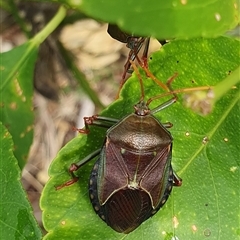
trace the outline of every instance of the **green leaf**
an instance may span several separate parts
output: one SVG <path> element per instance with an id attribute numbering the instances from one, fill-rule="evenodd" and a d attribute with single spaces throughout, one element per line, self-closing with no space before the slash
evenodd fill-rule
<path id="1" fill-rule="evenodd" d="M 0 135 L 1 140 L 0 163 L 0 187 L 1 191 L 0 204 L 0 219 L 1 239 L 21 239 L 34 240 L 41 239 L 41 232 L 39 228 L 33 215 L 32 209 L 25 193 L 20 183 L 21 173 L 18 163 L 16 159 L 13 154 L 13 144 L 12 139 L 9 133 L 4 126 L 0 123 L 1 134 Z"/>
<path id="2" fill-rule="evenodd" d="M 32 103 L 33 91 L 33 76 L 34 66 L 37 55 L 37 47 L 32 47 L 31 42 L 28 42 L 10 51 L 0 55 L 1 71 L 1 80 L 2 78 L 0 89 L 1 98 L 0 119 L 10 132 L 13 138 L 15 144 L 14 149 L 14 153 L 19 161 L 19 166 L 22 168 L 26 162 L 30 146 L 32 142 L 33 134 L 33 120 L 34 120 Z"/>
<path id="3" fill-rule="evenodd" d="M 236 135 L 240 128 L 239 102 L 240 94 L 238 88 L 231 90 L 217 102 L 211 114 L 205 117 L 195 114 L 183 105 L 181 94 L 178 102 L 172 106 L 154 115 L 163 122 L 172 122 L 173 126 L 170 131 L 174 139 L 173 144 L 173 155 L 172 166 L 183 180 L 183 185 L 178 188 L 174 188 L 170 198 L 160 211 L 151 218 L 143 223 L 138 229 L 127 235 L 116 233 L 97 216 L 92 208 L 88 194 L 88 180 L 94 160 L 81 168 L 76 173 L 79 177 L 79 181 L 72 185 L 56 191 L 54 187 L 60 185 L 70 179 L 68 169 L 71 163 L 79 161 L 95 150 L 101 148 L 107 130 L 94 126 L 90 126 L 90 135 L 80 134 L 62 149 L 54 160 L 49 170 L 50 179 L 43 191 L 41 201 L 41 207 L 43 211 L 43 220 L 45 228 L 49 232 L 44 239 L 166 239 L 172 239 L 173 235 L 180 239 L 235 239 L 239 238 L 239 214 L 240 208 L 239 204 L 240 190 L 239 182 L 240 148 Z M 159 51 L 153 54 L 149 60 L 149 68 L 152 73 L 164 82 L 176 72 L 179 74 L 172 84 L 173 89 L 211 85 L 215 85 L 227 76 L 240 65 L 240 59 L 238 49 L 239 41 L 221 37 L 216 39 L 204 39 L 200 38 L 186 41 L 175 40 L 167 44 Z M 133 105 L 140 100 L 140 89 L 138 77 L 134 74 L 123 87 L 120 98 L 103 111 L 101 115 L 116 118 L 120 118 L 133 112 Z M 141 75 L 144 82 L 145 96 L 146 100 L 163 92 L 164 91 L 141 71 Z M 150 109 L 155 107 L 170 97 L 155 100 L 150 105 Z"/>
<path id="4" fill-rule="evenodd" d="M 160 0 L 153 0 L 149 2 L 145 0 L 138 0 L 137 2 L 132 0 L 125 1 L 121 0 L 110 1 L 98 0 L 85 0 L 79 1 L 61 0 L 62 3 L 67 4 L 72 8 L 76 8 L 90 16 L 108 22 L 117 24 L 126 31 L 141 36 L 152 36 L 161 39 L 183 38 L 200 37 L 198 36 L 209 37 L 216 37 L 235 27 L 239 21 L 239 1 L 235 0 L 216 0 L 212 1 L 206 0 L 174 0 L 170 1 Z"/>
<path id="5" fill-rule="evenodd" d="M 0 92 L 1 97 L 0 104 L 0 121 L 6 126 L 13 137 L 14 143 L 14 153 L 18 160 L 21 168 L 25 165 L 33 136 L 33 120 L 34 120 L 32 103 L 33 93 L 33 74 L 39 46 L 59 24 L 66 15 L 66 9 L 61 6 L 56 14 L 43 30 L 39 32 L 36 36 L 24 44 L 8 52 L 0 54 L 0 75 L 1 73 Z"/>

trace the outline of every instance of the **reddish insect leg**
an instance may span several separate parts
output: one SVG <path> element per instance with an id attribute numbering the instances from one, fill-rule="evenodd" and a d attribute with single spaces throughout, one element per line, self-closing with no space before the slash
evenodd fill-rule
<path id="1" fill-rule="evenodd" d="M 173 184 L 174 186 L 178 186 L 178 187 L 182 185 L 182 180 L 173 170 L 173 180 L 174 180 Z"/>
<path id="2" fill-rule="evenodd" d="M 76 163 L 71 164 L 71 165 L 68 170 L 72 178 L 68 181 L 56 187 L 55 186 L 56 190 L 60 190 L 60 189 L 73 184 L 78 181 L 79 178 L 74 174 L 75 170 L 76 172 L 77 170 L 88 162 L 95 157 L 100 153 L 101 149 L 97 149 L 97 150 L 93 152 L 86 157 L 80 161 Z"/>
<path id="3" fill-rule="evenodd" d="M 146 39 L 142 37 L 140 38 L 132 38 L 133 40 L 129 42 L 129 39 L 128 42 L 127 47 L 129 47 L 131 49 L 129 53 L 127 61 L 124 66 L 124 70 L 120 84 L 120 86 L 118 90 L 117 97 L 118 99 L 120 91 L 121 90 L 123 86 L 126 81 L 126 75 L 129 70 L 131 66 L 131 65 L 130 61 L 134 61 L 137 56 L 137 55 L 141 48 L 145 40 Z M 145 43 L 149 45 L 149 42 Z M 148 50 L 148 45 L 147 48 Z"/>
<path id="4" fill-rule="evenodd" d="M 74 175 L 76 174 L 72 173 L 77 170 L 78 170 L 79 167 L 75 164 L 74 163 L 72 164 L 71 165 L 69 169 L 69 173 L 71 174 L 72 178 L 72 179 L 54 188 L 57 190 L 59 190 L 64 187 L 69 186 L 73 184 L 78 181 L 79 178 Z"/>
<path id="5" fill-rule="evenodd" d="M 111 126 L 119 121 L 119 119 L 110 118 L 102 116 L 94 115 L 90 117 L 84 117 L 84 121 L 85 127 L 84 129 L 79 129 L 75 127 L 73 127 L 73 130 L 78 131 L 80 133 L 88 134 L 90 132 L 89 125 L 93 125 L 107 128 L 111 127 Z"/>
<path id="6" fill-rule="evenodd" d="M 79 129 L 75 127 L 73 127 L 74 132 L 75 131 L 78 131 L 79 133 L 88 134 L 90 132 L 89 127 L 89 125 L 93 125 L 95 120 L 98 119 L 98 115 L 94 115 L 90 117 L 84 117 L 84 119 L 85 129 Z"/>

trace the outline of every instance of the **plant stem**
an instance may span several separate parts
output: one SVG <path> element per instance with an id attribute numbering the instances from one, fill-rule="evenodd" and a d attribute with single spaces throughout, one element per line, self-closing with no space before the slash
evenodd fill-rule
<path id="1" fill-rule="evenodd" d="M 65 8 L 61 6 L 56 14 L 52 19 L 46 26 L 46 27 L 39 32 L 36 36 L 24 44 L 18 47 L 18 48 L 22 48 L 24 49 L 24 53 L 23 54 L 18 60 L 11 71 L 6 79 L 0 85 L 0 91 L 3 91 L 6 86 L 11 80 L 13 76 L 21 67 L 29 56 L 35 52 L 36 51 L 37 51 L 39 45 L 50 35 L 52 31 L 54 31 L 66 15 L 66 10 Z"/>
<path id="2" fill-rule="evenodd" d="M 62 6 L 61 6 L 55 15 L 47 25 L 31 40 L 34 43 L 38 46 L 39 45 L 54 31 L 64 18 L 66 15 L 66 8 Z"/>
<path id="3" fill-rule="evenodd" d="M 219 83 L 213 88 L 214 94 L 214 102 L 218 101 L 224 94 L 240 81 L 240 67 L 237 68 L 237 69 L 232 72 L 229 76 Z"/>

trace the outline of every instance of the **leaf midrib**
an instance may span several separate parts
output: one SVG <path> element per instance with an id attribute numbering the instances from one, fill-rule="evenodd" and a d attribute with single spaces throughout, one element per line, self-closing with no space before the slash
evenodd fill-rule
<path id="1" fill-rule="evenodd" d="M 224 121 L 237 102 L 240 98 L 240 90 L 236 95 L 236 96 L 231 103 L 227 109 L 224 113 L 219 119 L 214 126 L 209 132 L 204 135 L 207 137 L 211 140 L 213 136 L 216 132 L 217 130 Z M 201 144 L 199 148 L 200 149 L 197 149 L 195 153 L 189 158 L 189 160 L 185 166 L 177 173 L 182 174 L 187 170 L 187 169 L 189 166 L 194 160 L 203 150 L 207 145 Z"/>

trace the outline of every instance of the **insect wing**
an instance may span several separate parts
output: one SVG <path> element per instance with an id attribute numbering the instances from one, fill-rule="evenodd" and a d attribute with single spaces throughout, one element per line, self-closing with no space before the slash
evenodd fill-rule
<path id="1" fill-rule="evenodd" d="M 105 210 L 107 222 L 113 229 L 119 232 L 129 233 L 139 226 L 140 224 L 152 215 L 152 208 L 150 199 L 148 195 L 145 191 L 130 189 L 123 189 L 125 190 L 120 190 L 115 194 L 112 195 L 106 203 Z"/>
<path id="2" fill-rule="evenodd" d="M 101 205 L 105 203 L 113 193 L 118 191 L 119 190 L 124 188 L 127 187 L 128 183 L 128 178 L 127 167 L 123 160 L 122 156 L 119 153 L 113 143 L 109 142 L 108 143 L 108 139 L 101 152 L 98 173 L 98 182 L 97 184 L 99 201 Z"/>
<path id="3" fill-rule="evenodd" d="M 172 144 L 167 145 L 169 146 L 164 146 L 162 149 L 157 152 L 155 156 L 151 162 L 147 167 L 143 173 L 141 177 L 140 184 L 141 188 L 143 189 L 150 195 L 153 209 L 154 209 L 159 206 L 160 203 L 162 199 L 169 181 L 169 174 L 171 167 Z"/>

